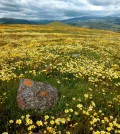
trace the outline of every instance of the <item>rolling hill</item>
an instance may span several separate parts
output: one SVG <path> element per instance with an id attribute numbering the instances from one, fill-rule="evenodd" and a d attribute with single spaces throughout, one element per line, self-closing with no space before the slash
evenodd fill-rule
<path id="1" fill-rule="evenodd" d="M 89 16 L 82 16 L 84 17 L 75 18 L 64 20 L 62 22 L 72 25 L 80 27 L 84 27 L 96 29 L 110 30 L 113 31 L 120 32 L 120 17 L 113 17 L 109 16 L 105 17 L 101 17 L 91 16 L 93 17 Z"/>

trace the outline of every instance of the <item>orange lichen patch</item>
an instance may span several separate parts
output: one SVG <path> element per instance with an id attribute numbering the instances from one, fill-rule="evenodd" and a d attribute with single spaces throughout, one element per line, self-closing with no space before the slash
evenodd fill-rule
<path id="1" fill-rule="evenodd" d="M 46 96 L 46 92 L 44 91 L 43 90 L 40 94 L 43 96 Z"/>
<path id="2" fill-rule="evenodd" d="M 24 85 L 31 87 L 33 84 L 30 80 L 26 79 L 25 81 L 24 79 Z"/>

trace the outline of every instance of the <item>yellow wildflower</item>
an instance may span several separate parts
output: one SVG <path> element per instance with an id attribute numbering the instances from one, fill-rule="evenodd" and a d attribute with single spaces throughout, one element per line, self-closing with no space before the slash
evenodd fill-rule
<path id="1" fill-rule="evenodd" d="M 43 126 L 43 125 L 42 121 L 38 121 L 35 123 L 39 126 Z"/>
<path id="2" fill-rule="evenodd" d="M 20 124 L 19 125 L 22 123 L 21 119 L 17 119 L 19 120 L 16 120 L 16 124 Z"/>

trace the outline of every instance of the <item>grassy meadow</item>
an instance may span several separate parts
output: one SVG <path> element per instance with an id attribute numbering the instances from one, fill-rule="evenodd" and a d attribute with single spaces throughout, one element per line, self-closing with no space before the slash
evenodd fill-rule
<path id="1" fill-rule="evenodd" d="M 0 134 L 71 134 L 120 134 L 120 33 L 111 32 L 109 31 L 88 29 L 84 28 L 79 28 L 56 22 L 45 25 L 0 25 Z M 20 78 L 28 78 L 37 81 L 41 81 L 45 83 L 48 83 L 57 88 L 60 94 L 60 98 L 56 106 L 52 109 L 41 114 L 38 110 L 22 110 L 17 106 L 16 99 Z"/>

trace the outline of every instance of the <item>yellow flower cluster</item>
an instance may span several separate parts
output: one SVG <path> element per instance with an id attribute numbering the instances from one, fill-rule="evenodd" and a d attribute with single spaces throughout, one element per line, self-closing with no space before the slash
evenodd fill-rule
<path id="1" fill-rule="evenodd" d="M 30 33 L 26 31 L 21 33 L 21 31 L 25 29 L 24 27 L 18 28 L 20 32 L 18 32 L 15 34 L 5 30 L 12 28 L 8 26 L 3 26 L 0 33 L 2 38 L 0 40 L 2 45 L 0 47 L 0 61 L 1 65 L 0 78 L 3 81 L 10 81 L 8 80 L 24 77 L 28 75 L 36 76 L 38 74 L 45 73 L 50 70 L 52 71 L 57 70 L 61 73 L 72 73 L 74 77 L 79 78 L 86 79 L 90 82 L 94 84 L 102 84 L 106 85 L 110 82 L 114 81 L 113 85 L 120 86 L 120 82 L 116 80 L 120 78 L 119 54 L 120 42 L 119 37 L 120 39 L 120 34 L 111 32 L 99 31 L 92 30 L 75 28 L 68 27 L 64 29 L 66 33 L 35 33 L 38 31 L 48 28 L 47 30 L 51 29 L 51 27 L 37 27 L 37 30 L 36 27 L 28 26 L 30 31 L 35 28 L 35 32 Z M 77 32 L 73 34 L 69 31 Z M 48 70 L 47 66 L 51 66 Z M 54 30 L 52 26 L 53 32 Z M 15 28 L 13 31 L 17 29 Z M 91 32 L 91 34 L 88 33 Z"/>

